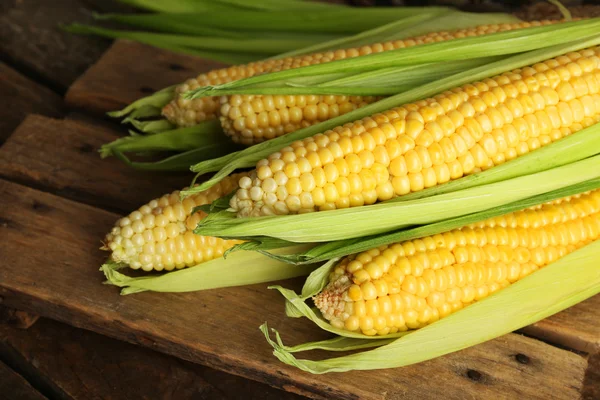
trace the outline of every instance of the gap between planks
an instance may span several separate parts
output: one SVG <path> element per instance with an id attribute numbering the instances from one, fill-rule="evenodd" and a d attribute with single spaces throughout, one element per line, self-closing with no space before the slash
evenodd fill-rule
<path id="1" fill-rule="evenodd" d="M 29 384 L 29 382 L 10 368 L 9 366 L 0 361 L 0 400 L 47 400 L 47 398 L 40 393 Z"/>
<path id="2" fill-rule="evenodd" d="M 404 368 L 376 371 L 356 371 L 342 374 L 310 375 L 283 364 L 274 358 L 257 326 L 265 320 L 280 331 L 288 343 L 295 343 L 323 339 L 325 334 L 306 320 L 285 318 L 282 298 L 263 284 L 191 293 L 171 294 L 142 293 L 130 296 L 119 296 L 117 288 L 101 285 L 102 279 L 97 269 L 105 256 L 98 251 L 98 241 L 118 216 L 111 213 L 1 180 L 0 193 L 7 205 L 0 213 L 0 232 L 4 239 L 0 244 L 0 293 L 6 305 L 32 312 L 124 340 L 140 344 L 192 361 L 315 398 L 366 399 L 394 399 L 408 397 L 457 399 L 469 396 L 480 398 L 573 398 L 579 396 L 588 362 L 581 356 L 520 335 L 510 334 L 477 346 L 433 360 Z M 297 289 L 301 280 L 282 283 Z M 318 351 L 309 355 L 323 356 Z M 435 380 L 422 378 L 435 375 Z"/>

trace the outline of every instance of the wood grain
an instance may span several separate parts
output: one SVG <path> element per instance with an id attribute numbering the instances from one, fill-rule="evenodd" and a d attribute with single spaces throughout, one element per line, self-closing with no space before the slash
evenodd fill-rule
<path id="1" fill-rule="evenodd" d="M 0 194 L 6 205 L 0 211 L 0 261 L 0 295 L 8 306 L 30 311 L 80 327 L 149 347 L 192 361 L 315 398 L 358 399 L 440 398 L 455 399 L 473 398 L 484 399 L 513 398 L 544 399 L 575 398 L 579 396 L 587 363 L 581 356 L 520 335 L 511 334 L 466 350 L 406 368 L 324 375 L 310 375 L 277 362 L 257 326 L 265 321 L 282 332 L 283 338 L 290 344 L 322 339 L 326 335 L 305 320 L 285 318 L 282 298 L 264 284 L 180 294 L 144 293 L 122 297 L 116 288 L 100 284 L 102 279 L 97 269 L 104 257 L 98 249 L 99 239 L 111 226 L 117 215 L 9 182 L 0 182 Z M 297 288 L 301 281 L 282 282 L 284 286 Z"/>
<path id="2" fill-rule="evenodd" d="M 32 81 L 8 66 L 4 63 L 0 62 L 0 99 L 2 99 L 3 106 L 0 110 L 0 144 L 6 140 L 15 129 L 25 118 L 27 114 L 34 113 L 45 115 L 53 117 L 59 117 L 62 113 L 63 103 L 62 98 L 50 90 Z"/>
<path id="3" fill-rule="evenodd" d="M 46 398 L 34 389 L 23 377 L 19 375 L 0 360 L 0 400 L 45 400 Z"/>
<path id="4" fill-rule="evenodd" d="M 584 383 L 584 388 L 582 394 L 582 400 L 595 400 L 600 399 L 600 353 L 596 353 L 591 355 L 588 359 L 588 367 L 585 378 Z"/>
<path id="5" fill-rule="evenodd" d="M 77 109 L 83 109 L 93 113 L 102 114 L 108 111 L 120 109 L 137 99 L 169 86 L 180 83 L 201 73 L 224 66 L 224 64 L 155 48 L 138 43 L 122 40 L 116 40 L 110 49 L 69 88 L 65 100 L 69 107 Z"/>
<path id="6" fill-rule="evenodd" d="M 524 333 L 549 342 L 558 344 L 565 347 L 589 353 L 596 353 L 600 352 L 600 294 L 589 299 L 551 317 L 523 329 Z"/>
<path id="7" fill-rule="evenodd" d="M 6 60 L 20 71 L 24 71 L 30 76 L 61 94 L 65 92 L 69 85 L 88 68 L 88 66 L 95 62 L 110 44 L 109 40 L 95 37 L 70 34 L 60 30 L 59 24 L 75 22 L 86 23 L 92 22 L 91 9 L 78 0 L 54 0 L 50 1 L 30 0 L 3 0 L 0 4 L 0 52 Z"/>
<path id="8" fill-rule="evenodd" d="M 189 184 L 191 180 L 191 174 L 160 174 L 137 171 L 127 167 L 114 158 L 100 159 L 98 152 L 100 146 L 117 138 L 120 133 L 104 126 L 87 124 L 83 122 L 70 120 L 59 120 L 38 116 L 29 116 L 0 149 L 0 176 L 32 186 L 40 188 L 91 204 L 114 210 L 129 212 L 156 197 Z"/>
<path id="9" fill-rule="evenodd" d="M 301 396 L 283 392 L 262 384 L 210 369 L 147 349 L 43 318 L 35 327 L 26 331 L 7 326 L 0 326 L 0 356 L 16 368 L 38 388 L 44 388 L 48 395 L 56 399 L 86 400 L 91 399 L 162 399 L 166 400 L 193 399 L 215 400 L 244 398 L 251 400 L 302 400 Z"/>

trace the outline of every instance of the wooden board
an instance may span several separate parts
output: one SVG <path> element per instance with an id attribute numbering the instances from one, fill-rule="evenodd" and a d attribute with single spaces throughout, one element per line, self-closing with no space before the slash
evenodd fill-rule
<path id="1" fill-rule="evenodd" d="M 0 294 L 5 304 L 165 352 L 186 359 L 315 398 L 359 399 L 443 398 L 576 398 L 582 387 L 587 361 L 581 356 L 520 335 L 510 334 L 463 351 L 406 368 L 324 375 L 311 375 L 279 363 L 257 328 L 264 320 L 279 329 L 289 344 L 321 339 L 325 334 L 306 320 L 285 318 L 282 297 L 262 285 L 256 285 L 182 294 L 165 294 L 145 293 L 122 297 L 116 288 L 100 284 L 102 280 L 97 268 L 105 257 L 98 249 L 99 239 L 111 226 L 118 215 L 8 182 L 0 182 L 0 196 L 6 205 L 0 211 Z M 297 288 L 300 280 L 282 284 Z"/>
<path id="2" fill-rule="evenodd" d="M 131 211 L 152 199 L 170 191 L 184 187 L 191 182 L 191 174 L 160 174 L 137 171 L 126 167 L 114 158 L 100 159 L 98 152 L 100 146 L 117 138 L 120 132 L 104 127 L 71 120 L 59 120 L 38 116 L 30 116 L 11 136 L 0 150 L 0 176 L 56 193 L 91 204 L 118 211 Z"/>
<path id="3" fill-rule="evenodd" d="M 588 368 L 584 382 L 584 386 L 582 394 L 582 400 L 595 400 L 600 399 L 600 353 L 597 353 L 590 356 L 588 360 Z"/>
<path id="4" fill-rule="evenodd" d="M 25 118 L 27 114 L 36 113 L 54 117 L 59 117 L 62 113 L 62 98 L 50 90 L 43 86 L 37 84 L 16 71 L 4 63 L 0 62 L 0 99 L 3 99 L 3 106 L 0 112 L 0 143 L 4 142 L 14 130 Z"/>
<path id="5" fill-rule="evenodd" d="M 109 40 L 96 37 L 76 35 L 60 30 L 59 25 L 73 22 L 88 23 L 92 22 L 92 8 L 77 0 L 3 0 L 0 4 L 0 49 L 3 59 L 29 76 L 60 93 L 64 93 L 69 85 L 91 64 L 97 59 L 110 44 Z"/>
<path id="6" fill-rule="evenodd" d="M 206 400 L 238 399 L 285 400 L 301 400 L 301 396 L 283 392 L 265 385 L 177 359 L 157 352 L 43 318 L 37 325 L 25 331 L 6 325 L 0 325 L 0 356 L 51 398 L 79 400 L 98 399 L 160 399 L 171 400 L 200 398 Z M 0 373 L 0 386 L 3 378 Z"/>
<path id="7" fill-rule="evenodd" d="M 551 317 L 523 329 L 523 332 L 527 334 L 549 342 L 558 344 L 565 347 L 589 353 L 600 353 L 600 294 L 589 299 Z"/>
<path id="8" fill-rule="evenodd" d="M 200 73 L 225 66 L 224 64 L 155 48 L 138 43 L 122 40 L 117 40 L 110 49 L 69 88 L 65 100 L 69 107 L 84 110 L 98 114 L 102 114 L 108 111 L 117 110 L 134 101 L 166 87 L 180 83 Z"/>
<path id="9" fill-rule="evenodd" d="M 0 362 L 0 400 L 45 400 L 46 398 L 37 391 L 21 376 L 16 373 L 1 361 Z"/>

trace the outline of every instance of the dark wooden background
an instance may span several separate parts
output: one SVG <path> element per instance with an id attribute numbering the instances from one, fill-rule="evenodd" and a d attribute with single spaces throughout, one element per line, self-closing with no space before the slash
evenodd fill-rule
<path id="1" fill-rule="evenodd" d="M 277 390 L 266 385 L 214 370 L 169 356 L 47 319 L 36 320 L 34 316 L 2 306 L 0 296 L 0 399 L 242 399 L 299 399 L 304 397 Z M 72 83 L 95 63 L 111 44 L 109 40 L 65 34 L 56 28 L 58 23 L 91 22 L 92 11 L 119 11 L 128 9 L 110 1 L 96 0 L 0 0 L 0 146 L 29 114 L 66 118 L 74 122 L 92 120 L 96 125 L 109 124 L 99 111 L 97 115 L 79 113 L 72 105 L 85 103 L 85 97 L 65 104 L 64 97 Z M 105 196 L 84 186 L 81 194 L 74 188 L 54 189 L 59 194 L 66 189 L 69 197 L 88 196 L 86 202 L 111 211 L 126 211 L 149 196 L 146 190 L 138 196 L 120 195 Z M 526 15 L 549 11 L 544 4 L 516 10 L 523 2 L 474 1 L 442 2 L 446 4 L 453 3 L 470 10 L 511 10 Z M 583 398 L 600 400 L 600 356 L 590 357 Z M 47 120 L 29 119 L 30 127 L 57 132 L 56 140 L 69 140 L 68 132 L 61 132 L 63 125 L 54 128 Z M 409 4 L 415 1 L 390 1 L 356 0 L 355 4 L 365 5 L 382 4 Z M 3 179 L 19 183 L 24 170 Z M 89 153 L 92 144 L 83 142 L 78 145 L 80 152 Z M 45 144 L 25 142 L 21 145 L 29 147 Z M 118 199 L 123 200 L 117 210 L 114 205 Z M 137 67 L 132 56 L 132 70 Z"/>

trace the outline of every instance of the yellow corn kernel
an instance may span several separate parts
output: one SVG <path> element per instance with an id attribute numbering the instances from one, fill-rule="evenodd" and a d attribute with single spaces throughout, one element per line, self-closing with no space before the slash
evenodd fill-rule
<path id="1" fill-rule="evenodd" d="M 145 271 L 158 270 L 170 270 L 188 267 L 222 256 L 225 251 L 241 241 L 237 240 L 228 240 L 212 237 L 196 235 L 193 232 L 200 220 L 206 216 L 202 212 L 192 213 L 195 207 L 211 203 L 222 196 L 230 193 L 238 187 L 238 181 L 247 174 L 234 174 L 207 190 L 193 195 L 181 200 L 178 191 L 163 196 L 150 202 L 117 221 L 110 233 L 106 235 L 103 249 L 111 251 L 111 259 L 116 262 L 123 263 L 134 269 L 141 269 Z"/>
<path id="2" fill-rule="evenodd" d="M 569 67 L 573 62 L 567 56 L 553 59 L 555 67 L 527 78 L 540 84 L 531 86 L 538 89 L 523 88 L 524 80 L 519 70 L 472 84 L 462 86 L 428 99 L 396 108 L 326 132 L 318 137 L 326 137 L 327 146 L 340 141 L 340 147 L 350 147 L 350 152 L 325 152 L 327 156 L 319 157 L 319 153 L 325 150 L 312 138 L 299 141 L 262 161 L 260 165 L 275 171 L 284 154 L 298 148 L 313 148 L 307 156 L 311 156 L 312 171 L 327 169 L 334 185 L 342 175 L 340 171 L 337 175 L 331 171 L 344 160 L 349 172 L 350 194 L 337 194 L 336 201 L 353 207 L 385 200 L 430 187 L 493 167 L 545 145 L 600 121 L 600 101 L 589 102 L 587 111 L 576 111 L 582 102 L 574 103 L 579 93 L 600 100 L 600 46 L 575 53 L 591 61 L 578 68 L 578 75 L 571 74 Z M 439 142 L 416 144 L 430 122 L 438 122 L 452 127 L 443 135 L 436 135 Z M 232 203 L 239 216 L 261 216 L 262 198 L 249 206 L 237 207 Z M 335 208 L 335 203 L 328 201 L 321 204 L 315 201 L 313 211 Z M 483 95 L 492 91 L 496 100 L 491 107 L 481 99 Z M 573 90 L 573 81 L 586 83 L 589 88 L 588 92 Z M 375 161 L 384 150 L 387 154 L 386 166 Z M 551 99 L 559 97 L 558 90 L 563 98 L 571 98 L 569 102 Z M 494 115 L 496 119 L 493 124 L 487 114 Z M 374 134 L 385 143 L 375 142 Z M 261 186 L 261 180 L 258 176 L 254 183 Z M 380 134 L 388 126 L 385 136 Z M 347 132 L 348 136 L 341 136 L 340 132 Z M 562 67 L 561 75 L 555 72 Z M 258 174 L 251 172 L 253 179 Z M 286 214 L 295 213 L 287 209 Z M 323 177 L 323 185 L 328 181 Z M 441 106 L 445 99 L 446 107 Z M 570 89 L 572 96 L 566 94 Z"/>
<path id="3" fill-rule="evenodd" d="M 593 191 L 557 200 L 527 209 L 486 220 L 438 235 L 385 246 L 342 259 L 329 276 L 329 282 L 323 291 L 313 298 L 324 317 L 336 326 L 369 335 L 384 335 L 400 328 L 402 324 L 411 329 L 423 327 L 495 292 L 517 281 L 569 253 L 595 240 L 600 240 L 600 188 Z"/>
<path id="4" fill-rule="evenodd" d="M 436 32 L 405 40 L 400 40 L 364 46 L 360 49 L 341 49 L 334 52 L 322 53 L 262 61 L 210 71 L 188 80 L 176 88 L 173 100 L 163 108 L 162 113 L 172 123 L 180 127 L 196 125 L 200 122 L 220 116 L 224 131 L 236 142 L 249 145 L 273 138 L 309 125 L 344 114 L 377 100 L 375 97 L 343 96 L 326 95 L 322 96 L 248 96 L 236 95 L 219 98 L 209 97 L 188 100 L 181 97 L 181 93 L 201 87 L 226 83 L 264 73 L 285 70 L 342 59 L 351 58 L 370 53 L 420 45 L 434 41 L 438 42 L 466 36 L 477 36 L 531 26 L 528 22 L 510 24 L 481 26 L 449 32 Z M 541 26 L 557 21 L 540 21 Z"/>

